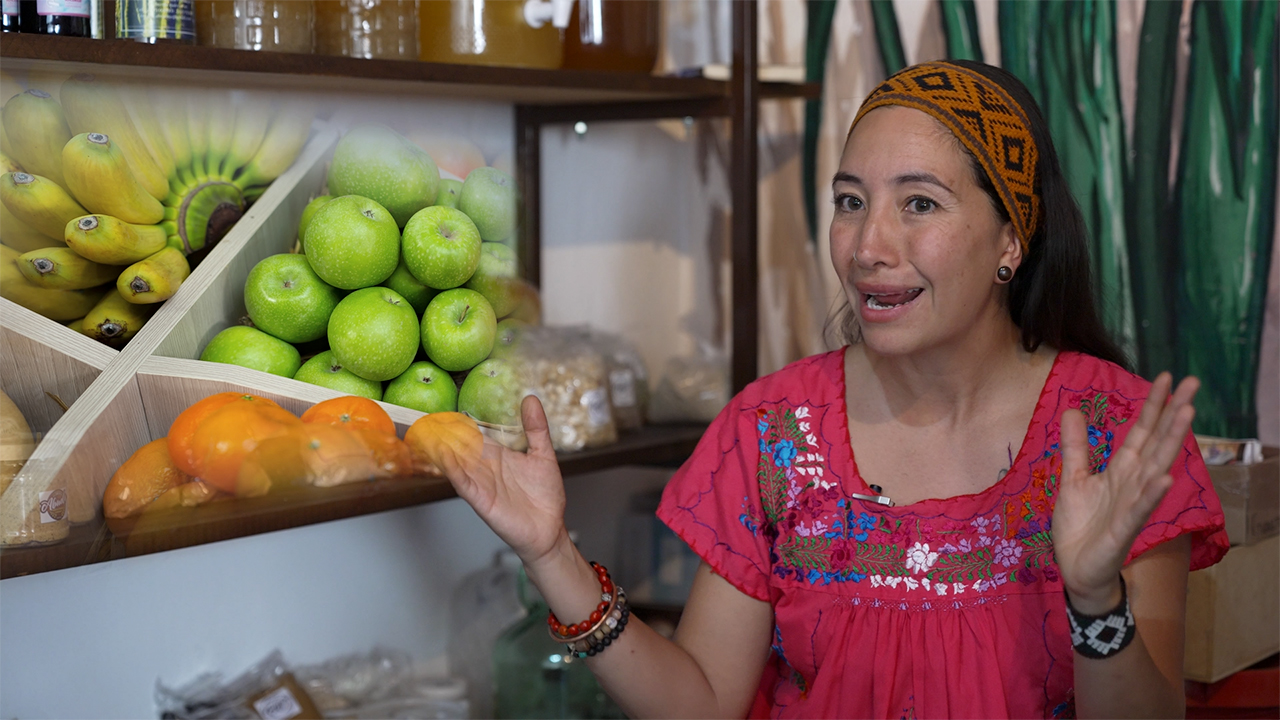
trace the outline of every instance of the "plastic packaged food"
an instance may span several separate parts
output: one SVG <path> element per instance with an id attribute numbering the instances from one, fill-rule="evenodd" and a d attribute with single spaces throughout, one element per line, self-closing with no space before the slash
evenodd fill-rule
<path id="1" fill-rule="evenodd" d="M 552 69 L 560 67 L 563 58 L 561 31 L 548 21 L 537 28 L 530 25 L 524 14 L 525 0 L 428 0 L 420 4 L 420 60 L 432 62 L 527 67 Z"/>
<path id="2" fill-rule="evenodd" d="M 592 346 L 588 329 L 584 328 L 529 327 L 523 331 L 513 356 L 523 396 L 533 394 L 539 398 L 547 415 L 553 447 L 559 451 L 569 451 L 606 445 L 617 441 L 617 429 L 609 403 L 608 367 L 604 356 Z"/>
<path id="3" fill-rule="evenodd" d="M 591 344 L 604 356 L 606 362 L 610 403 L 615 424 L 619 431 L 635 429 L 644 425 L 649 396 L 648 373 L 643 360 L 634 345 L 618 335 L 593 329 L 590 333 Z"/>
<path id="4" fill-rule="evenodd" d="M 577 0 L 577 6 L 565 35 L 563 68 L 572 69 L 615 71 L 647 74 L 652 72 L 659 53 L 660 7 L 657 0 Z"/>
<path id="5" fill-rule="evenodd" d="M 317 53 L 361 58 L 398 59 L 418 59 L 418 3 L 413 0 L 315 0 L 315 47 Z M 423 5 L 435 5 L 437 0 L 429 0 Z"/>
<path id="6" fill-rule="evenodd" d="M 315 41 L 315 8 L 312 0 L 203 0 L 196 5 L 197 35 L 199 45 L 251 50 L 262 50 L 299 53 L 313 52 Z"/>
<path id="7" fill-rule="evenodd" d="M 647 416 L 651 422 L 711 422 L 730 399 L 729 363 L 726 354 L 702 344 L 698 355 L 690 357 L 674 357 L 667 362 L 663 376 L 653 393 Z"/>

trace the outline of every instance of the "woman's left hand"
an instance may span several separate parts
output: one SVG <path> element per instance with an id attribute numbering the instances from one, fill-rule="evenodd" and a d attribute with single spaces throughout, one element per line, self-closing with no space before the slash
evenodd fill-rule
<path id="1" fill-rule="evenodd" d="M 1062 468 L 1051 526 L 1056 560 L 1073 607 L 1085 614 L 1102 615 L 1120 603 L 1119 573 L 1136 537 L 1173 483 L 1169 468 L 1181 450 L 1194 416 L 1193 398 L 1200 384 L 1193 376 L 1183 380 L 1166 405 L 1173 377 L 1163 372 L 1155 381 L 1137 421 L 1102 473 L 1092 474 L 1085 416 L 1077 410 L 1064 411 L 1060 424 Z"/>

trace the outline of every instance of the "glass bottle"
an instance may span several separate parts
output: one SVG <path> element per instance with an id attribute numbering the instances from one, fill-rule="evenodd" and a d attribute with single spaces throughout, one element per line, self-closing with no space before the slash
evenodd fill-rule
<path id="1" fill-rule="evenodd" d="M 302 53 L 311 53 L 314 48 L 315 7 L 312 0 L 201 0 L 197 5 L 197 35 L 199 44 L 227 48 Z"/>
<path id="2" fill-rule="evenodd" d="M 506 66 L 555 69 L 561 66 L 562 54 L 561 31 L 548 22 L 537 28 L 531 27 L 524 17 L 524 0 L 431 0 L 420 5 L 419 58 L 424 61 L 445 63 Z"/>
<path id="3" fill-rule="evenodd" d="M 660 7 L 657 0 L 577 0 L 577 11 L 572 14 L 569 28 L 565 36 L 563 69 L 599 70 L 648 74 L 652 72 L 659 52 Z"/>
<path id="4" fill-rule="evenodd" d="M 67 37 L 92 37 L 92 0 L 37 0 L 33 4 L 35 13 L 30 13 L 22 31 L 45 35 L 55 35 Z M 7 18 L 8 12 L 7 6 L 5 12 Z"/>
<path id="5" fill-rule="evenodd" d="M 584 662 L 566 653 L 564 647 L 551 639 L 547 630 L 548 606 L 535 589 L 531 587 L 522 567 L 517 578 L 521 601 L 527 609 L 528 616 L 514 624 L 498 638 L 493 651 L 495 697 L 494 718 L 560 718 L 573 720 L 591 718 L 625 718 L 619 707 L 605 694 Z"/>
<path id="6" fill-rule="evenodd" d="M 418 58 L 418 3 L 413 0 L 315 0 L 316 53 L 364 58 L 399 59 L 412 60 Z M 427 0 L 423 5 L 437 5 L 436 0 Z"/>
<path id="7" fill-rule="evenodd" d="M 19 0 L 3 0 L 2 16 L 3 20 L 2 29 L 3 32 L 21 32 L 20 13 L 20 5 Z"/>
<path id="8" fill-rule="evenodd" d="M 196 40 L 194 0 L 116 0 L 116 34 L 118 38 L 131 39 L 149 43 L 160 41 L 174 41 L 185 44 L 194 44 Z"/>

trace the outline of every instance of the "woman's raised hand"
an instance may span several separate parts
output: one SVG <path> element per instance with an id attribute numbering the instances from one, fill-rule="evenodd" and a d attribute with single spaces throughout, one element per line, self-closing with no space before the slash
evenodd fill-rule
<path id="1" fill-rule="evenodd" d="M 567 534 L 564 529 L 565 492 L 563 482 L 552 445 L 545 413 L 537 397 L 529 396 L 522 401 L 522 419 L 529 446 L 527 452 L 517 452 L 485 439 L 481 452 L 470 454 L 445 453 L 438 463 L 460 497 L 465 500 L 499 537 L 509 545 L 527 565 L 535 562 L 551 551 Z"/>
<path id="2" fill-rule="evenodd" d="M 1065 587 L 1076 610 L 1088 614 L 1103 614 L 1120 603 L 1119 573 L 1136 538 L 1174 481 L 1168 471 L 1182 448 L 1195 413 L 1192 402 L 1200 382 L 1191 376 L 1182 381 L 1167 404 L 1173 377 L 1163 372 L 1155 381 L 1137 421 L 1102 473 L 1091 474 L 1086 418 L 1077 410 L 1064 411 L 1061 421 L 1062 470 L 1052 522 L 1053 548 Z"/>

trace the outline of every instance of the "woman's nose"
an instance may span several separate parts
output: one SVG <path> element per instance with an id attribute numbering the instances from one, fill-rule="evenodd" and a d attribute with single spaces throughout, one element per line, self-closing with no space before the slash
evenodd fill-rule
<path id="1" fill-rule="evenodd" d="M 855 238 L 854 262 L 864 269 L 871 269 L 878 265 L 893 267 L 897 264 L 899 256 L 898 238 L 899 234 L 896 219 L 887 208 L 870 208 Z"/>

